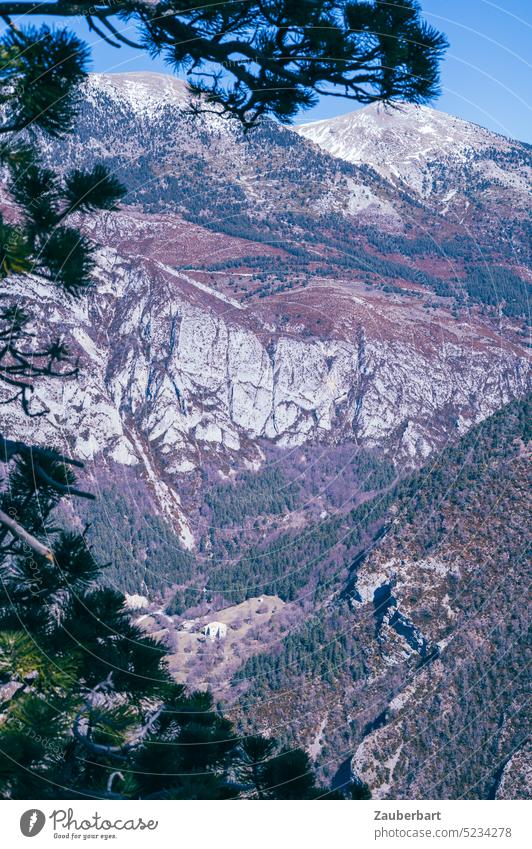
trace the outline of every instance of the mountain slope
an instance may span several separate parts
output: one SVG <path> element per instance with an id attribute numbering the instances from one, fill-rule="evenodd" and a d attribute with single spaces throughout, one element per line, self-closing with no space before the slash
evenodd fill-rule
<path id="1" fill-rule="evenodd" d="M 479 223 L 477 219 L 480 209 L 490 221 L 490 205 L 499 219 L 506 216 L 510 219 L 522 219 L 529 207 L 532 176 L 531 146 L 494 133 L 478 126 L 427 107 L 403 104 L 395 108 L 374 104 L 351 114 L 299 126 L 297 132 L 334 156 L 350 163 L 369 165 L 393 184 L 415 194 L 441 213 L 472 225 L 476 231 Z M 491 223 L 496 226 L 496 216 Z"/>
<path id="2" fill-rule="evenodd" d="M 530 404 L 515 402 L 481 424 L 422 470 L 396 487 L 388 507 L 388 531 L 354 561 L 346 585 L 332 583 L 320 604 L 271 653 L 248 661 L 238 677 L 244 716 L 270 728 L 296 727 L 310 746 L 318 729 L 317 763 L 330 776 L 343 758 L 349 758 L 352 773 L 368 783 L 375 798 L 486 798 L 510 794 L 523 798 L 527 792 L 527 697 L 530 648 L 528 641 L 528 613 L 524 602 L 530 583 L 529 538 L 525 533 L 530 513 Z"/>
<path id="3" fill-rule="evenodd" d="M 475 246 L 440 215 L 369 168 L 355 166 L 328 155 L 292 131 L 268 122 L 250 136 L 215 114 L 191 118 L 183 84 L 157 74 L 92 75 L 82 96 L 76 133 L 60 146 L 47 145 L 47 155 L 66 168 L 103 159 L 131 190 L 122 209 L 80 223 L 100 244 L 96 292 L 77 306 L 36 279 L 22 290 L 47 328 L 65 335 L 83 364 L 81 382 L 40 388 L 53 412 L 38 437 L 49 444 L 66 445 L 93 462 L 136 467 L 190 546 L 198 535 L 193 516 L 202 499 L 202 469 L 258 468 L 265 458 L 263 441 L 285 451 L 306 443 L 312 446 L 353 440 L 363 447 L 390 452 L 401 463 L 414 464 L 526 389 L 529 376 L 522 320 L 526 299 L 524 274 L 502 247 L 492 246 L 488 278 L 475 258 Z M 33 426 L 0 408 L 7 433 L 25 433 Z M 504 291 L 499 299 L 491 298 L 492 274 L 497 271 Z M 177 493 L 186 483 L 192 495 L 185 510 Z M 434 239 L 447 240 L 440 250 Z"/>
<path id="4" fill-rule="evenodd" d="M 103 159 L 129 187 L 121 210 L 79 220 L 82 229 L 99 243 L 95 288 L 86 300 L 73 302 L 36 277 L 9 284 L 35 317 L 36 338 L 61 335 L 80 360 L 81 380 L 39 386 L 32 404 L 51 408 L 37 424 L 0 405 L 1 431 L 87 458 L 88 487 L 101 493 L 97 502 L 69 521 L 89 521 L 98 557 L 115 560 L 108 579 L 127 590 L 145 628 L 173 647 L 172 669 L 180 681 L 209 686 L 243 718 L 289 741 L 304 741 L 321 771 L 332 776 L 341 762 L 367 780 L 377 797 L 486 796 L 522 793 L 528 763 L 522 741 L 525 571 L 520 535 L 525 523 L 525 397 L 531 381 L 526 339 L 530 264 L 525 248 L 524 146 L 429 111 L 386 114 L 363 109 L 348 146 L 332 155 L 298 133 L 268 122 L 250 136 L 215 114 L 192 119 L 182 84 L 156 74 L 94 75 L 83 91 L 76 134 L 63 145 L 47 144 L 46 155 L 65 169 Z M 197 629 L 216 618 L 229 624 L 227 644 L 204 647 Z M 345 162 L 359 132 L 367 135 L 363 161 Z"/>

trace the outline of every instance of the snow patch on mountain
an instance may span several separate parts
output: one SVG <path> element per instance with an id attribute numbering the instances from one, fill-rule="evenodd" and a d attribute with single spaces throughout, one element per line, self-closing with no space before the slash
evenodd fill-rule
<path id="1" fill-rule="evenodd" d="M 519 191 L 529 191 L 531 171 L 530 167 L 523 173 L 513 172 L 489 160 L 478 163 L 479 156 L 489 155 L 492 149 L 502 152 L 509 152 L 517 148 L 526 152 L 526 146 L 474 124 L 425 106 L 402 103 L 393 107 L 375 103 L 346 115 L 300 125 L 296 129 L 300 136 L 313 142 L 333 156 L 357 165 L 369 165 L 389 181 L 403 183 L 424 198 L 430 196 L 436 189 L 431 163 L 438 167 L 443 164 L 456 167 L 470 165 L 483 171 L 485 175 Z M 447 201 L 453 196 L 448 194 Z"/>
<path id="2" fill-rule="evenodd" d="M 126 106 L 144 117 L 155 116 L 162 106 L 173 105 L 189 106 L 191 98 L 186 83 L 173 76 L 141 71 L 142 72 L 100 73 L 91 73 L 86 81 L 84 96 L 93 103 L 98 103 L 102 94 L 113 99 L 116 103 L 122 107 Z"/>

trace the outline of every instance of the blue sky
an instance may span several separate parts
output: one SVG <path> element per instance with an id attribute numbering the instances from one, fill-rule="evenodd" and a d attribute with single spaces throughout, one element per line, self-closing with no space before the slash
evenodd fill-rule
<path id="1" fill-rule="evenodd" d="M 442 67 L 442 95 L 433 105 L 442 110 L 519 139 L 532 142 L 532 0 L 421 0 L 425 18 L 432 24 L 446 33 L 451 46 Z M 117 50 L 96 39 L 82 22 L 76 25 L 77 32 L 91 45 L 93 52 L 93 69 L 99 71 L 150 70 L 168 72 L 162 61 L 154 61 L 141 52 L 125 47 Z M 323 98 L 318 106 L 300 115 L 298 123 L 329 117 L 351 111 L 357 106 L 352 102 L 334 98 Z"/>

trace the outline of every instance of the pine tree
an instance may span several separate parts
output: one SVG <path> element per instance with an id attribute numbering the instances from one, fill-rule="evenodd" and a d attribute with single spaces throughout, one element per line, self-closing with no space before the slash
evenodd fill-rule
<path id="1" fill-rule="evenodd" d="M 240 749 L 240 755 L 236 763 L 235 774 L 239 782 L 250 795 L 260 799 L 267 798 L 267 785 L 264 771 L 265 763 L 274 755 L 275 742 L 257 735 L 251 735 L 243 740 Z"/>
<path id="2" fill-rule="evenodd" d="M 366 799 L 371 797 L 367 786 L 361 783 L 357 787 L 356 793 L 350 794 L 355 785 L 350 783 L 349 788 L 339 791 L 333 791 L 316 785 L 314 771 L 308 755 L 302 748 L 291 749 L 280 747 L 276 740 L 257 735 L 251 735 L 244 738 L 238 746 L 232 769 L 243 794 L 247 797 L 260 800 L 271 799 L 343 799 L 347 798 Z"/>
<path id="3" fill-rule="evenodd" d="M 54 511 L 61 499 L 55 488 L 35 481 L 31 464 L 20 459 L 12 470 L 0 500 L 0 508 L 40 539 L 46 540 L 53 557 L 38 553 L 20 538 L 0 530 L 0 556 L 3 561 L 0 601 L 0 794 L 3 798 L 224 799 L 239 797 L 270 799 L 334 798 L 327 790 L 316 786 L 310 759 L 302 749 L 280 749 L 275 741 L 258 736 L 238 737 L 230 721 L 215 710 L 210 693 L 188 692 L 173 681 L 166 664 L 167 650 L 132 622 L 121 593 L 99 586 L 100 569 L 82 535 L 55 528 Z M 70 468 L 54 468 L 54 478 L 64 477 L 75 483 Z"/>
<path id="4" fill-rule="evenodd" d="M 20 460 L 10 475 L 1 502 L 2 510 L 28 528 L 37 538 L 46 539 L 54 558 L 36 552 L 21 539 L 2 540 L 2 588 L 0 596 L 0 667 L 3 720 L 0 726 L 0 791 L 5 798 L 157 797 L 180 798 L 196 797 L 223 798 L 237 794 L 228 781 L 225 768 L 230 749 L 235 745 L 231 724 L 214 712 L 209 694 L 187 694 L 167 673 L 165 649 L 133 624 L 124 607 L 124 597 L 113 590 L 97 588 L 99 569 L 82 535 L 54 529 L 53 512 L 60 498 L 54 488 L 35 483 L 31 465 Z"/>
<path id="5" fill-rule="evenodd" d="M 417 0 L 300 0 L 239 0 L 230 3 L 206 4 L 199 0 L 166 0 L 152 4 L 141 0 L 111 0 L 97 3 L 62 0 L 34 5 L 33 3 L 0 2 L 0 15 L 7 16 L 23 13 L 67 17 L 84 15 L 91 30 L 117 48 L 124 44 L 149 51 L 152 56 L 162 56 L 173 70 L 187 74 L 191 91 L 198 96 L 196 110 L 216 109 L 250 127 L 266 114 L 289 123 L 300 110 L 314 106 L 320 94 L 340 96 L 362 103 L 401 100 L 424 104 L 438 93 L 438 63 L 447 45 L 446 37 L 422 20 Z"/>

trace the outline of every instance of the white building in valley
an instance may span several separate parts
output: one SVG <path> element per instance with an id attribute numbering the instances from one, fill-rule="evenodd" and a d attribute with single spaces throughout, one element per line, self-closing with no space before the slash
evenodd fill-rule
<path id="1" fill-rule="evenodd" d="M 226 624 L 217 621 L 213 621 L 204 626 L 203 631 L 206 637 L 210 638 L 212 640 L 225 638 L 227 634 L 227 628 Z"/>
<path id="2" fill-rule="evenodd" d="M 132 595 L 125 593 L 125 607 L 129 610 L 138 610 L 146 608 L 150 605 L 147 597 L 136 594 L 132 594 Z"/>

